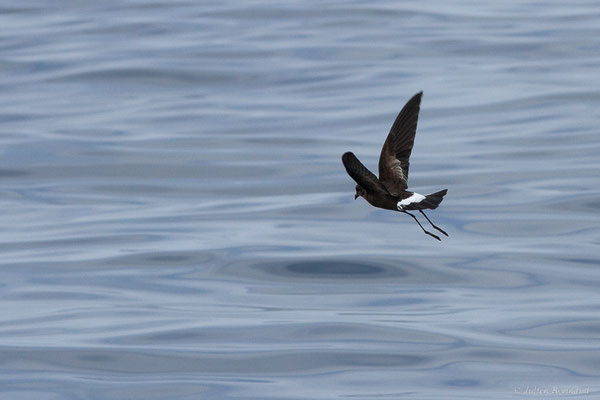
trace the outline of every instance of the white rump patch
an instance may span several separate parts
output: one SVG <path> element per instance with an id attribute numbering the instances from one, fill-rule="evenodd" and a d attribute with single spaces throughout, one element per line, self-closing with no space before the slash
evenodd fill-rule
<path id="1" fill-rule="evenodd" d="M 418 203 L 426 198 L 422 195 L 417 193 L 413 193 L 411 196 L 398 202 L 396 207 L 400 210 L 403 210 L 405 206 L 407 206 L 410 204 L 414 203 Z"/>

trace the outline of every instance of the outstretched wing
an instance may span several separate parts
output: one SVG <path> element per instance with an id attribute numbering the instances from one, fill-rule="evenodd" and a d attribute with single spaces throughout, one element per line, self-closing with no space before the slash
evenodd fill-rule
<path id="1" fill-rule="evenodd" d="M 376 176 L 365 167 L 356 157 L 352 152 L 347 152 L 342 155 L 342 160 L 346 170 L 351 177 L 355 181 L 368 192 L 379 193 L 383 193 L 387 194 L 385 187 L 380 183 Z"/>
<path id="2" fill-rule="evenodd" d="M 419 92 L 411 98 L 401 110 L 394 123 L 383 146 L 380 156 L 379 163 L 379 180 L 387 189 L 393 195 L 397 195 L 407 188 L 407 184 L 409 167 L 409 160 L 413 146 L 415 137 L 422 93 L 423 92 Z"/>

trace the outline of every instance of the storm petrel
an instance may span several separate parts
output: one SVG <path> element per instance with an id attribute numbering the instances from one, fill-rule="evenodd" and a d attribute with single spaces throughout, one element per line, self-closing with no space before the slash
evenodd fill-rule
<path id="1" fill-rule="evenodd" d="M 360 196 L 364 197 L 369 203 L 375 207 L 397 211 L 410 215 L 426 234 L 440 240 L 438 236 L 426 230 L 414 215 L 407 210 L 418 210 L 435 229 L 447 236 L 446 232 L 432 223 L 422 210 L 427 209 L 436 209 L 447 193 L 447 189 L 428 195 L 424 195 L 407 190 L 407 183 L 410 157 L 414 142 L 422 93 L 421 91 L 410 99 L 400 112 L 395 121 L 382 148 L 379 160 L 379 179 L 363 165 L 352 152 L 347 152 L 341 157 L 347 172 L 357 184 L 356 189 L 355 200 Z"/>

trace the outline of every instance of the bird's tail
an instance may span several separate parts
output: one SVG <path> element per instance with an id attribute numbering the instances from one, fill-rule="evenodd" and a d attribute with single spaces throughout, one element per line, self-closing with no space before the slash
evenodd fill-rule
<path id="1" fill-rule="evenodd" d="M 436 209 L 442 201 L 444 196 L 447 194 L 447 189 L 434 193 L 425 196 L 425 198 L 417 203 L 412 203 L 404 209 L 411 210 L 419 210 L 432 209 Z"/>
<path id="2" fill-rule="evenodd" d="M 436 209 L 442 201 L 444 196 L 447 194 L 447 189 L 444 189 L 444 190 L 434 193 L 427 195 L 424 200 L 419 203 L 424 205 L 426 209 Z"/>

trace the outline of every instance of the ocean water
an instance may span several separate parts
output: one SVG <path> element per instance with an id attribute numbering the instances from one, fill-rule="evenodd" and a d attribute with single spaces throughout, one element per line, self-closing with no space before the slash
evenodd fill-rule
<path id="1" fill-rule="evenodd" d="M 376 1 L 111 1 L 0 2 L 0 399 L 435 399 L 600 399 L 600 9 L 596 1 Z M 447 188 L 445 202 L 428 216 L 450 234 L 440 242 L 426 236 L 408 216 L 370 207 L 363 199 L 353 201 L 354 185 L 341 164 L 342 152 L 353 151 L 375 173 L 380 148 L 398 111 L 412 95 L 424 91 L 409 180 L 410 188 L 423 194 Z"/>

